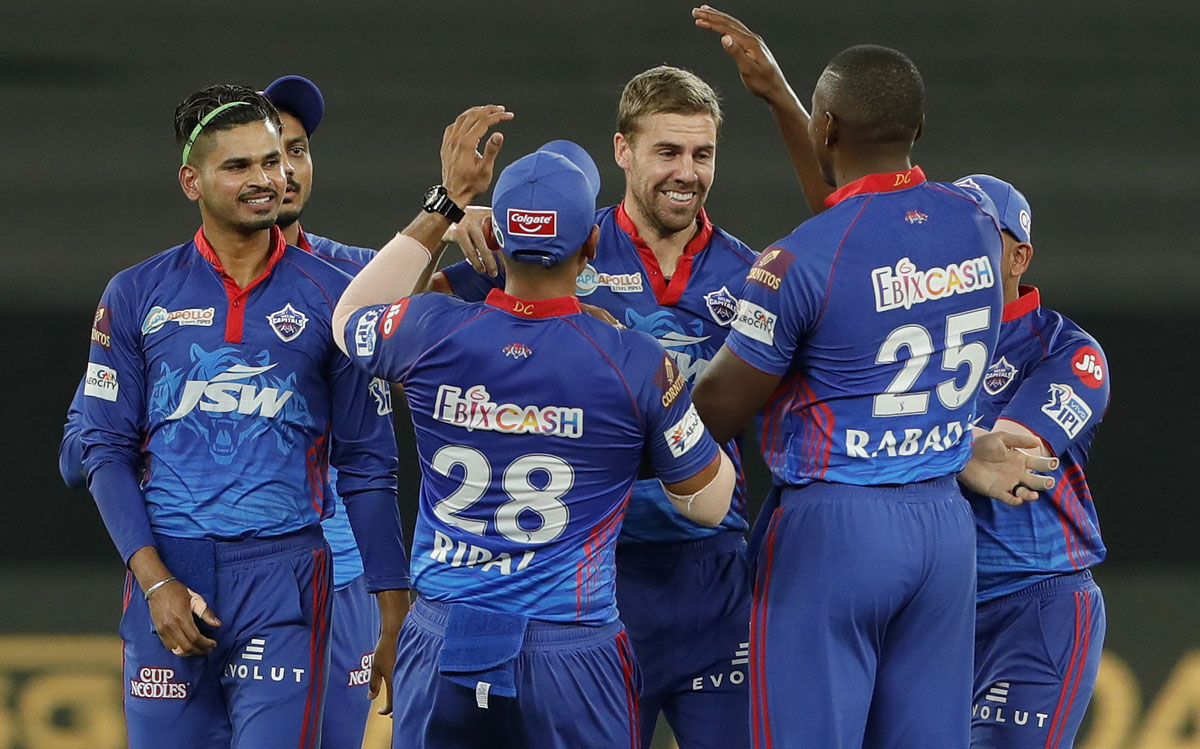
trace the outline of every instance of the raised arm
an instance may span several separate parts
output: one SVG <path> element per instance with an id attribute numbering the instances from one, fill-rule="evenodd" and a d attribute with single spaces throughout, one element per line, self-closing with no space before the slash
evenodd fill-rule
<path id="1" fill-rule="evenodd" d="M 720 36 L 724 51 L 736 65 L 744 85 L 751 93 L 766 102 L 778 126 L 806 199 L 814 214 L 825 210 L 824 198 L 834 190 L 824 182 L 808 139 L 809 114 L 787 81 L 782 71 L 762 37 L 753 32 L 737 18 L 704 4 L 691 10 L 696 26 L 712 31 Z"/>

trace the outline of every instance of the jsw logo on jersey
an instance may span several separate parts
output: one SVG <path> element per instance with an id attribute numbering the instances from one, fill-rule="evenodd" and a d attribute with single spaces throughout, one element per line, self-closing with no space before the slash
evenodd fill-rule
<path id="1" fill-rule="evenodd" d="M 896 309 L 909 309 L 916 304 L 991 287 L 996 283 L 994 273 L 988 256 L 981 256 L 958 263 L 951 263 L 944 268 L 936 267 L 920 271 L 908 257 L 902 258 L 892 267 L 875 268 L 871 273 L 877 311 L 881 312 Z"/>
<path id="2" fill-rule="evenodd" d="M 261 387 L 240 381 L 261 375 L 274 368 L 277 364 L 255 367 L 237 364 L 207 380 L 187 380 L 179 406 L 165 419 L 169 421 L 181 419 L 198 407 L 204 412 L 229 413 L 235 412 L 245 415 L 258 414 L 266 418 L 274 418 L 293 395 L 293 391 L 270 387 Z"/>

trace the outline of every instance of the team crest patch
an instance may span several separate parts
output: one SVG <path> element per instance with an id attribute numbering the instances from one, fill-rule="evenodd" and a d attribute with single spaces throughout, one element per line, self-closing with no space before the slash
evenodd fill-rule
<path id="1" fill-rule="evenodd" d="M 1009 363 L 1003 355 L 998 361 L 992 363 L 986 371 L 983 380 L 984 390 L 991 395 L 996 395 L 1004 390 L 1013 380 L 1016 374 L 1016 367 Z"/>
<path id="2" fill-rule="evenodd" d="M 272 329 L 282 341 L 289 342 L 295 339 L 304 329 L 308 320 L 307 316 L 294 308 L 291 304 L 287 303 L 284 308 L 270 314 L 266 318 Z"/>
<path id="3" fill-rule="evenodd" d="M 532 349 L 523 344 L 518 342 L 514 342 L 502 350 L 505 356 L 519 360 L 527 358 L 533 354 Z"/>
<path id="4" fill-rule="evenodd" d="M 1092 412 L 1086 401 L 1079 397 L 1069 385 L 1053 383 L 1050 386 L 1050 402 L 1042 406 L 1041 411 L 1055 422 L 1071 439 L 1075 439 L 1087 423 L 1091 420 Z"/>
<path id="5" fill-rule="evenodd" d="M 731 324 L 736 314 L 737 298 L 723 285 L 720 289 L 704 295 L 705 302 L 712 317 L 721 325 L 725 326 Z"/>
<path id="6" fill-rule="evenodd" d="M 905 216 L 905 221 L 911 224 L 924 224 L 928 219 L 928 215 L 916 210 L 909 210 Z"/>

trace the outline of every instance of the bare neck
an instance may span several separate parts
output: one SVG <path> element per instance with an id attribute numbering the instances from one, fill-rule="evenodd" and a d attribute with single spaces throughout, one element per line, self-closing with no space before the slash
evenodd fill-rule
<path id="1" fill-rule="evenodd" d="M 281 229 L 282 233 L 287 244 L 294 246 L 299 246 L 299 241 L 301 229 L 299 221 L 295 221 L 286 227 Z"/>
<path id="2" fill-rule="evenodd" d="M 1005 279 L 1003 284 L 1004 292 L 1004 304 L 1007 305 L 1017 300 L 1020 295 L 1020 276 Z"/>
<path id="3" fill-rule="evenodd" d="M 699 223 L 691 222 L 688 227 L 676 232 L 661 231 L 652 224 L 642 212 L 637 204 L 627 192 L 624 204 L 626 212 L 636 228 L 638 235 L 653 252 L 664 275 L 668 278 L 672 276 L 679 260 L 689 242 L 695 237 L 699 230 Z"/>
<path id="4" fill-rule="evenodd" d="M 519 299 L 533 301 L 564 297 L 574 297 L 576 293 L 575 279 L 577 275 L 544 272 L 540 269 L 521 269 L 514 273 L 511 264 L 506 263 L 505 293 Z"/>
<path id="5" fill-rule="evenodd" d="M 839 154 L 834 164 L 834 176 L 838 188 L 871 174 L 901 172 L 912 168 L 911 154 L 907 152 L 901 154 L 893 150 L 862 149 L 854 152 L 845 151 Z"/>
<path id="6" fill-rule="evenodd" d="M 226 273 L 241 287 L 246 286 L 265 271 L 271 251 L 271 234 L 269 228 L 247 233 L 206 221 L 203 228 L 204 234 Z"/>

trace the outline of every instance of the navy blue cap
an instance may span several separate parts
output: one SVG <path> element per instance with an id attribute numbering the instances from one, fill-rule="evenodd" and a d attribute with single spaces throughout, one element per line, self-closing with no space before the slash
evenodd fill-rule
<path id="1" fill-rule="evenodd" d="M 324 111 L 324 99 L 318 87 L 309 79 L 296 75 L 288 75 L 276 79 L 262 92 L 264 96 L 279 108 L 286 110 L 296 116 L 310 138 L 314 134 L 322 119 Z"/>
<path id="2" fill-rule="evenodd" d="M 994 203 L 1002 227 L 1010 232 L 1021 242 L 1029 242 L 1031 233 L 1031 208 L 1025 196 L 1009 183 L 990 175 L 982 174 L 974 174 L 957 180 L 954 185 L 970 188 L 984 192 Z"/>
<path id="3" fill-rule="evenodd" d="M 545 144 L 538 150 L 515 161 L 504 169 L 497 180 L 492 199 L 493 231 L 497 243 L 505 255 L 517 261 L 551 266 L 563 261 L 579 250 L 591 233 L 600 185 L 599 173 L 594 162 L 583 148 L 569 141 L 559 140 Z"/>

